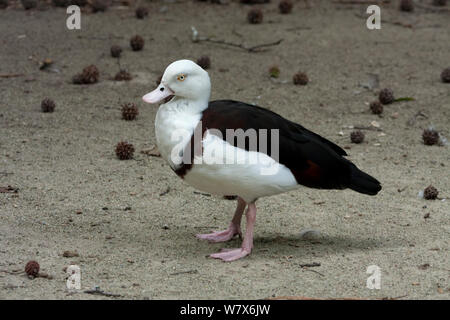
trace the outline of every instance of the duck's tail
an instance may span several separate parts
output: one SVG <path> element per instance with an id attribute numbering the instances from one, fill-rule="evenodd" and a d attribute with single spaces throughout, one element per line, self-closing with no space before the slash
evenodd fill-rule
<path id="1" fill-rule="evenodd" d="M 351 169 L 350 181 L 349 188 L 360 193 L 371 195 L 376 195 L 382 188 L 380 182 L 371 176 L 362 171 L 353 165 Z"/>

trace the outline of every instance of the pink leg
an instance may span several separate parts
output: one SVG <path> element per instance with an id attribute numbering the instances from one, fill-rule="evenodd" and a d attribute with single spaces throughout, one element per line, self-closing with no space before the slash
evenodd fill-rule
<path id="1" fill-rule="evenodd" d="M 223 249 L 221 252 L 209 255 L 213 258 L 217 258 L 227 262 L 236 260 L 246 256 L 250 254 L 253 247 L 253 232 L 254 226 L 256 219 L 256 207 L 255 203 L 250 203 L 248 207 L 246 214 L 246 218 L 247 222 L 245 236 L 241 248 L 233 249 Z"/>
<path id="2" fill-rule="evenodd" d="M 224 242 L 232 239 L 236 235 L 242 236 L 240 227 L 242 215 L 246 206 L 245 200 L 238 198 L 237 207 L 233 218 L 227 230 L 221 231 L 216 231 L 212 233 L 208 234 L 197 234 L 196 237 L 200 239 L 207 240 L 211 242 Z"/>

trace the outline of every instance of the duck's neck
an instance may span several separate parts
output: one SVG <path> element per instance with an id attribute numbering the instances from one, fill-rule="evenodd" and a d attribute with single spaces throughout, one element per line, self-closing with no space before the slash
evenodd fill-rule
<path id="1" fill-rule="evenodd" d="M 172 154 L 175 147 L 182 147 L 189 142 L 195 128 L 202 117 L 202 113 L 208 106 L 208 99 L 196 100 L 175 97 L 168 102 L 160 106 L 156 116 L 155 125 L 155 131 L 158 148 L 161 153 L 162 157 L 170 163 L 171 167 L 175 169 L 178 165 L 173 163 L 171 154 Z"/>
<path id="2" fill-rule="evenodd" d="M 176 96 L 167 103 L 171 105 L 171 107 L 177 109 L 178 112 L 193 115 L 202 113 L 208 106 L 209 100 L 209 95 L 206 97 L 195 99 L 187 99 L 182 97 L 178 97 Z"/>

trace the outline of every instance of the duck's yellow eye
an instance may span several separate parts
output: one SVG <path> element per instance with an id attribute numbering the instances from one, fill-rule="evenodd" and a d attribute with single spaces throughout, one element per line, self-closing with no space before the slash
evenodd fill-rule
<path id="1" fill-rule="evenodd" d="M 181 74 L 177 76 L 177 80 L 180 81 L 184 81 L 186 77 L 184 74 Z"/>

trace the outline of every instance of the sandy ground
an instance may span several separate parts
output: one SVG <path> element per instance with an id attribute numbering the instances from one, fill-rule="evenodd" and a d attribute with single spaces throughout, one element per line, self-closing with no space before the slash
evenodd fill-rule
<path id="1" fill-rule="evenodd" d="M 276 2 L 262 6 L 265 16 L 262 25 L 249 25 L 244 18 L 249 7 L 234 3 L 223 5 L 188 1 L 177 3 L 149 2 L 150 16 L 142 21 L 135 18 L 133 9 L 115 7 L 104 13 L 82 15 L 82 30 L 70 31 L 65 28 L 65 9 L 23 11 L 20 7 L 0 11 L 0 74 L 24 74 L 13 78 L 0 78 L 0 187 L 12 186 L 19 189 L 17 193 L 0 193 L 0 299 L 88 299 L 107 298 L 80 292 L 96 286 L 127 299 L 254 299 L 279 296 L 439 299 L 450 298 L 449 274 L 450 212 L 449 147 L 425 146 L 421 140 L 422 129 L 432 125 L 450 139 L 450 86 L 439 81 L 440 72 L 450 65 L 450 13 L 417 10 L 413 13 L 398 12 L 396 1 L 382 8 L 382 30 L 369 31 L 360 15 L 365 6 L 340 5 L 326 1 L 315 1 L 309 10 L 299 1 L 290 15 L 279 15 Z M 157 77 L 170 62 L 182 58 L 196 59 L 205 53 L 211 57 L 212 99 L 231 98 L 265 106 L 347 148 L 349 159 L 381 181 L 384 189 L 374 198 L 348 191 L 321 191 L 305 188 L 259 201 L 254 253 L 243 260 L 227 263 L 205 257 L 221 248 L 240 246 L 239 238 L 225 244 L 212 244 L 195 239 L 194 234 L 227 227 L 236 203 L 199 194 L 175 175 L 162 159 L 139 153 L 155 144 L 153 121 L 158 108 L 141 103 L 141 96 L 154 88 Z M 397 97 L 414 97 L 416 101 L 398 102 L 386 107 L 382 118 L 369 113 L 368 103 L 376 99 L 378 88 L 371 90 L 362 87 L 371 73 L 379 75 L 380 87 L 392 87 Z M 260 53 L 206 43 L 192 43 L 190 27 L 195 26 L 200 34 L 250 46 L 283 39 L 282 44 Z M 88 64 L 96 64 L 101 73 L 98 85 L 71 85 L 71 77 Z M 113 43 L 125 47 L 120 63 L 135 76 L 129 83 L 109 80 L 120 68 L 108 52 Z M 66 289 L 65 266 L 79 264 L 82 274 L 82 290 L 73 294 Z M 383 131 L 366 130 L 366 142 L 360 145 L 350 144 L 348 126 L 369 126 L 375 119 Z M 137 147 L 134 160 L 119 161 L 114 154 L 114 145 L 125 138 Z M 55 278 L 29 279 L 19 272 L 30 259 L 39 261 L 42 270 Z M 381 290 L 366 289 L 367 266 L 376 264 L 381 270 Z M 141 110 L 137 121 L 129 122 L 120 119 L 121 102 L 135 102 Z M 432 183 L 446 200 L 427 201 L 418 197 L 418 192 Z M 143 52 L 132 52 L 127 43 L 133 34 L 140 34 L 147 40 Z M 290 78 L 298 69 L 307 72 L 312 81 L 306 86 L 293 86 Z M 41 113 L 40 101 L 48 96 L 58 104 L 54 113 Z M 52 58 L 55 62 L 48 71 L 40 71 L 34 59 Z M 278 82 L 269 79 L 267 69 L 277 63 L 282 71 Z M 302 231 L 312 229 L 320 232 L 312 237 L 302 237 Z M 78 251 L 79 257 L 62 257 L 65 250 Z M 408 123 L 420 111 L 427 116 Z M 321 266 L 305 268 L 300 265 L 315 263 Z"/>

